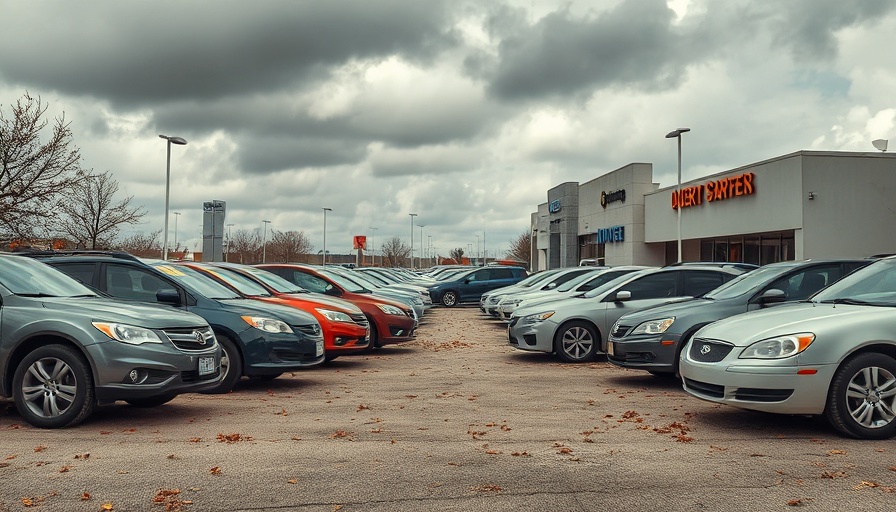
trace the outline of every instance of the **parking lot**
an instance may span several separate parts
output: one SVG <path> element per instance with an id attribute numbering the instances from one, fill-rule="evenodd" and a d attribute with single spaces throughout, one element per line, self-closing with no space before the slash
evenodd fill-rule
<path id="1" fill-rule="evenodd" d="M 361 356 L 341 357 L 331 363 L 266 382 L 245 380 L 227 395 L 183 395 L 163 406 L 148 410 L 122 405 L 101 409 L 78 427 L 60 430 L 37 430 L 21 420 L 11 402 L 0 402 L 0 510 L 316 510 L 489 510 L 783 510 L 796 507 L 819 510 L 887 510 L 896 507 L 896 464 L 893 441 L 857 441 L 839 437 L 820 419 L 760 414 L 705 403 L 684 394 L 676 381 L 614 367 L 604 361 L 583 365 L 563 364 L 550 355 L 517 352 L 507 345 L 504 324 L 483 318 L 475 307 L 430 310 L 414 341 Z"/>

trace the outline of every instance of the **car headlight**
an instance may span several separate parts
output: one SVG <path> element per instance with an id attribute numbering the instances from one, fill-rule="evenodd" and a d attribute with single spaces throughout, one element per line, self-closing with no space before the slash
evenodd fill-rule
<path id="1" fill-rule="evenodd" d="M 293 331 L 286 323 L 280 320 L 269 318 L 246 315 L 241 317 L 244 321 L 253 327 L 266 332 L 277 333 L 292 333 Z"/>
<path id="2" fill-rule="evenodd" d="M 384 313 L 392 315 L 405 316 L 405 313 L 401 309 L 391 305 L 385 304 L 376 304 Z"/>
<path id="3" fill-rule="evenodd" d="M 767 339 L 756 342 L 747 347 L 738 358 L 745 359 L 777 359 L 789 357 L 800 353 L 806 349 L 815 339 L 814 333 L 796 333 L 798 334 L 785 335 Z"/>
<path id="4" fill-rule="evenodd" d="M 675 317 L 651 320 L 644 322 L 635 327 L 631 332 L 632 335 L 641 334 L 659 334 L 663 333 L 673 324 Z"/>
<path id="5" fill-rule="evenodd" d="M 321 308 L 315 308 L 317 312 L 324 316 L 329 320 L 335 322 L 344 322 L 351 323 L 352 320 L 350 316 L 342 312 Z"/>
<path id="6" fill-rule="evenodd" d="M 531 325 L 540 323 L 549 318 L 556 312 L 554 311 L 549 311 L 525 316 L 521 318 L 520 323 L 522 325 Z"/>
<path id="7" fill-rule="evenodd" d="M 92 325 L 110 338 L 120 342 L 135 345 L 139 345 L 145 343 L 162 343 L 161 339 L 153 330 L 124 324 L 107 322 L 92 322 Z"/>

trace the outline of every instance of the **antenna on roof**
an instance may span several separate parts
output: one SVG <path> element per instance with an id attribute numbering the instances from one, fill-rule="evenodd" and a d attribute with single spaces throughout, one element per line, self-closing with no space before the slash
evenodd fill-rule
<path id="1" fill-rule="evenodd" d="M 883 152 L 887 150 L 888 143 L 888 139 L 878 139 L 872 141 L 872 145 L 877 149 Z"/>

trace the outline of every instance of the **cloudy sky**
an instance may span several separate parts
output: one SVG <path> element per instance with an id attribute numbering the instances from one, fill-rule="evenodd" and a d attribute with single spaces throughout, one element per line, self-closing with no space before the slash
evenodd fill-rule
<path id="1" fill-rule="evenodd" d="M 76 2 L 0 0 L 0 107 L 5 111 L 28 91 L 70 121 L 86 168 L 112 172 L 122 191 L 149 212 L 144 222 L 127 233 L 161 231 L 164 221 L 166 143 L 157 134 L 184 137 L 189 145 L 172 147 L 171 212 L 178 211 L 178 240 L 200 237 L 203 200 L 225 200 L 232 229 L 262 229 L 262 220 L 271 220 L 270 229 L 303 231 L 319 251 L 323 243 L 323 207 L 327 207 L 327 250 L 348 253 L 353 235 L 373 236 L 376 245 L 396 235 L 409 242 L 412 213 L 416 213 L 413 245 L 420 247 L 420 229 L 438 253 L 484 241 L 490 255 L 503 255 L 511 240 L 529 229 L 529 217 L 552 186 L 569 181 L 584 182 L 632 162 L 650 162 L 661 187 L 675 184 L 677 148 L 664 134 L 678 127 L 692 128 L 682 141 L 684 181 L 800 150 L 874 151 L 871 139 L 896 139 L 896 3 L 891 0 L 555 0 L 458 0 L 106 1 Z"/>

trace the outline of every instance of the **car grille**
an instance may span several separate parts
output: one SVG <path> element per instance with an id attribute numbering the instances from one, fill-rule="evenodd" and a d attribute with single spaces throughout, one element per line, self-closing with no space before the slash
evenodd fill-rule
<path id="1" fill-rule="evenodd" d="M 709 363 L 721 361 L 729 354 L 734 347 L 729 343 L 701 338 L 695 338 L 690 345 L 688 355 L 691 360 L 698 362 L 705 362 Z"/>
<path id="2" fill-rule="evenodd" d="M 366 317 L 363 313 L 358 314 L 351 314 L 350 317 L 354 323 L 365 328 L 369 328 L 369 323 Z"/>
<path id="3" fill-rule="evenodd" d="M 685 378 L 684 381 L 685 387 L 697 393 L 716 398 L 724 398 L 724 386 L 705 383 Z"/>
<path id="4" fill-rule="evenodd" d="M 621 338 L 625 336 L 631 328 L 631 326 L 617 325 L 614 326 L 614 330 L 612 331 L 611 335 L 616 338 Z"/>
<path id="5" fill-rule="evenodd" d="M 738 388 L 735 392 L 735 399 L 756 402 L 779 402 L 788 399 L 793 393 L 794 389 L 769 389 L 747 388 Z"/>
<path id="6" fill-rule="evenodd" d="M 321 329 L 319 324 L 307 324 L 305 325 L 292 325 L 291 328 L 308 336 L 313 338 L 317 338 L 321 337 Z"/>
<path id="7" fill-rule="evenodd" d="M 211 347 L 215 346 L 216 340 L 211 328 L 205 328 L 183 328 L 163 329 L 164 333 L 178 349 L 187 352 L 195 352 L 204 351 Z"/>

